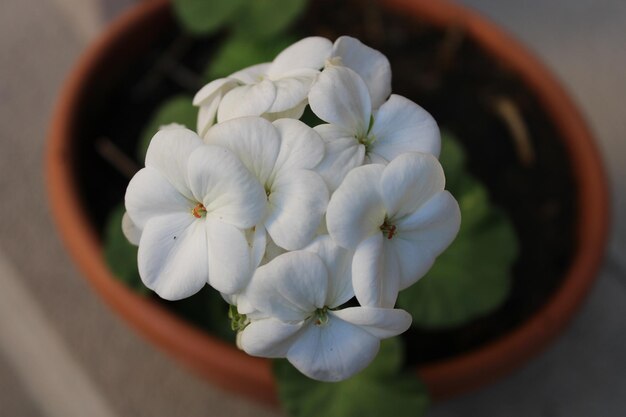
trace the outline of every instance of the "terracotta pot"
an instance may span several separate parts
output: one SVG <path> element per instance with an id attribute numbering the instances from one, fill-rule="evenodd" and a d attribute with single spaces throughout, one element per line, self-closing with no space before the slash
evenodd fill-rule
<path id="1" fill-rule="evenodd" d="M 103 35 L 84 55 L 66 83 L 57 106 L 50 132 L 46 173 L 49 195 L 57 225 L 72 256 L 89 281 L 109 304 L 141 333 L 155 344 L 169 352 L 189 367 L 222 387 L 267 403 L 276 403 L 276 390 L 268 360 L 251 357 L 229 345 L 201 331 L 170 313 L 158 304 L 131 291 L 112 276 L 103 260 L 101 243 L 93 225 L 89 222 L 77 187 L 75 166 L 78 129 L 85 121 L 78 117 L 80 109 L 87 100 L 98 100 L 98 93 L 91 87 L 102 84 L 124 69 L 124 63 L 146 48 L 160 28 L 167 28 L 171 18 L 166 0 L 145 1 L 113 23 Z M 579 306 L 592 284 L 601 261 L 606 238 L 608 217 L 607 186 L 600 159 L 588 129 L 576 108 L 550 73 L 518 43 L 491 23 L 471 11 L 444 1 L 390 0 L 384 2 L 387 7 L 431 21 L 436 26 L 457 25 L 489 54 L 519 76 L 537 98 L 563 138 L 570 158 L 577 190 L 577 244 L 573 260 L 560 287 L 548 302 L 527 321 L 498 339 L 475 350 L 453 358 L 421 367 L 416 371 L 425 382 L 435 398 L 447 397 L 479 387 L 509 372 L 540 351 L 562 330 Z"/>

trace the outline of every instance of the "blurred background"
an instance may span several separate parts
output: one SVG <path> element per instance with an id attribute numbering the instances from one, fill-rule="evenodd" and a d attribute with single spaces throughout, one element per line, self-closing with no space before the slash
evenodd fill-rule
<path id="1" fill-rule="evenodd" d="M 0 0 L 0 411 L 1 417 L 65 416 L 276 416 L 281 414 L 215 389 L 145 342 L 106 307 L 76 271 L 53 228 L 44 187 L 42 169 L 46 132 L 61 84 L 81 52 L 115 16 L 132 6 L 136 0 Z M 432 407 L 428 416 L 624 416 L 626 407 L 626 181 L 626 2 L 615 0 L 523 0 L 519 1 L 461 0 L 464 4 L 483 13 L 518 37 L 554 71 L 581 108 L 597 138 L 611 182 L 613 218 L 610 241 L 600 277 L 580 313 L 560 339 L 523 369 L 483 390 Z"/>

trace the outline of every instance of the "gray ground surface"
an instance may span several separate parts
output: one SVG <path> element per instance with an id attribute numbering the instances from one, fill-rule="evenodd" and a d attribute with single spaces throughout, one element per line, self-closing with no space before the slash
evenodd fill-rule
<path id="1" fill-rule="evenodd" d="M 133 0 L 0 0 L 0 260 L 0 364 L 0 416 L 23 417 L 97 415 L 86 410 L 97 405 L 103 416 L 271 416 L 277 413 L 213 388 L 141 339 L 102 303 L 77 273 L 55 234 L 47 205 L 41 169 L 47 125 L 61 82 L 80 52 L 105 23 Z M 430 416 L 624 416 L 626 412 L 626 215 L 626 105 L 626 3 L 616 0 L 530 0 L 513 2 L 464 0 L 465 4 L 481 10 L 528 44 L 556 72 L 583 110 L 599 140 L 612 182 L 614 218 L 610 247 L 601 275 L 585 306 L 564 335 L 551 348 L 521 370 L 484 390 L 432 407 Z M 77 391 L 64 395 L 55 395 L 61 387 L 76 386 Z M 38 338 L 37 326 L 45 326 L 47 336 Z"/>

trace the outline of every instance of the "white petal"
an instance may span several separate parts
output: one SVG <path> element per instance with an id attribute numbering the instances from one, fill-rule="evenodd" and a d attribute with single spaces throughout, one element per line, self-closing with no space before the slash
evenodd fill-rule
<path id="1" fill-rule="evenodd" d="M 193 99 L 193 106 L 204 106 L 208 104 L 208 102 L 212 102 L 215 97 L 221 95 L 225 92 L 233 88 L 237 85 L 237 80 L 233 79 L 229 77 L 230 78 L 222 78 L 214 80 L 202 87 L 196 94 Z"/>
<path id="2" fill-rule="evenodd" d="M 276 120 L 284 118 L 295 119 L 297 120 L 301 118 L 308 104 L 308 99 L 306 99 L 294 107 L 290 109 L 281 112 L 269 113 L 265 113 L 261 116 L 271 122 Z"/>
<path id="3" fill-rule="evenodd" d="M 267 264 L 258 268 L 255 273 L 246 293 L 250 302 L 257 310 L 283 321 L 297 322 L 306 319 L 319 308 L 323 308 L 326 297 L 328 285 L 328 275 L 323 262 L 317 255 L 303 251 L 293 251 L 279 256 Z"/>
<path id="4" fill-rule="evenodd" d="M 437 193 L 443 191 L 445 184 L 445 177 L 441 166 L 436 158 L 430 154 L 414 153 L 406 153 L 397 157 L 387 165 L 382 175 L 380 188 L 384 202 L 390 217 L 397 219 L 415 211 Z"/>
<path id="5" fill-rule="evenodd" d="M 204 137 L 208 129 L 216 123 L 217 110 L 221 101 L 221 94 L 212 100 L 206 105 L 200 107 L 198 111 L 197 124 L 197 131 L 200 137 Z"/>
<path id="6" fill-rule="evenodd" d="M 376 164 L 387 165 L 390 161 L 370 150 L 365 156 L 364 160 L 364 164 Z"/>
<path id="7" fill-rule="evenodd" d="M 252 236 L 248 240 L 249 245 L 251 248 L 251 266 L 253 270 L 257 268 L 261 263 L 265 254 L 268 241 L 266 229 L 261 225 L 257 225 L 252 232 Z"/>
<path id="8" fill-rule="evenodd" d="M 322 259 L 328 271 L 329 283 L 328 291 L 325 305 L 331 308 L 335 308 L 343 304 L 354 297 L 354 291 L 352 285 L 352 265 L 353 251 L 342 248 L 335 243 L 329 235 L 318 236 L 311 244 L 302 249 L 309 252 L 315 253 Z"/>
<path id="9" fill-rule="evenodd" d="M 440 132 L 436 122 L 428 112 L 410 100 L 394 94 L 380 108 L 374 117 L 374 122 L 370 134 L 376 138 L 372 148 L 372 152 L 380 155 L 389 161 L 401 154 L 407 152 L 419 152 L 428 153 L 438 156 L 440 152 Z"/>
<path id="10" fill-rule="evenodd" d="M 357 39 L 347 36 L 341 36 L 334 43 L 332 57 L 341 57 L 342 64 L 358 73 L 365 82 L 370 93 L 373 108 L 378 108 L 389 96 L 391 92 L 391 68 L 388 59 L 380 52 L 363 44 Z"/>
<path id="11" fill-rule="evenodd" d="M 246 314 L 247 318 L 252 320 L 253 317 L 262 318 L 267 318 L 267 315 L 261 313 L 257 310 L 250 304 L 247 296 L 245 290 L 244 291 L 233 296 L 236 303 L 237 309 L 240 314 Z"/>
<path id="12" fill-rule="evenodd" d="M 436 256 L 427 243 L 421 243 L 408 239 L 404 239 L 398 234 L 389 243 L 393 251 L 397 254 L 398 264 L 398 269 L 400 276 L 399 291 L 407 288 L 415 283 L 427 273 L 433 265 L 436 258 Z"/>
<path id="13" fill-rule="evenodd" d="M 280 149 L 280 137 L 276 128 L 267 120 L 256 117 L 247 117 L 217 124 L 208 131 L 205 137 L 206 143 L 223 146 L 234 152 L 237 156 L 264 186 L 273 169 Z"/>
<path id="14" fill-rule="evenodd" d="M 207 217 L 214 217 L 243 229 L 255 226 L 262 218 L 265 212 L 266 198 L 265 191 L 258 181 L 238 158 L 229 149 L 219 146 L 205 145 L 192 152 L 188 162 L 188 174 L 190 186 L 196 200 L 203 203 L 207 211 Z"/>
<path id="15" fill-rule="evenodd" d="M 265 221 L 265 225 L 273 241 L 281 247 L 290 250 L 299 249 L 310 243 L 322 219 L 328 203 L 328 190 L 322 178 L 316 172 L 305 170 L 292 170 L 279 174 L 272 184 L 268 200 L 267 216 Z"/>
<path id="16" fill-rule="evenodd" d="M 231 225 L 215 219 L 206 218 L 206 228 L 208 247 L 209 270 L 208 281 L 211 286 L 222 293 L 229 294 L 234 294 L 243 290 L 251 280 L 253 270 L 251 266 L 251 251 L 243 231 Z"/>
<path id="17" fill-rule="evenodd" d="M 385 208 L 378 187 L 384 166 L 371 164 L 353 169 L 346 177 L 343 182 L 331 197 L 328 207 L 326 216 L 328 230 L 333 240 L 343 247 L 350 249 L 356 249 L 360 242 L 374 234 L 380 234 L 380 227 L 383 223 L 386 215 Z"/>
<path id="18" fill-rule="evenodd" d="M 367 87 L 361 78 L 353 71 L 347 68 L 334 66 L 326 69 L 319 75 L 309 94 L 309 102 L 311 109 L 318 117 L 326 122 L 348 129 L 357 137 L 365 137 L 369 126 L 371 113 L 371 103 Z"/>
<path id="19" fill-rule="evenodd" d="M 461 218 L 458 203 L 447 190 L 437 194 L 419 208 L 417 212 L 397 222 L 398 232 L 391 241 L 397 251 L 401 277 L 400 290 L 413 284 L 429 270 L 437 256 L 447 248 L 457 235 L 460 226 Z"/>
<path id="20" fill-rule="evenodd" d="M 327 324 L 318 326 L 310 322 L 299 334 L 287 354 L 287 358 L 293 366 L 309 377 L 321 381 L 334 382 L 346 379 L 363 370 L 374 358 L 378 352 L 380 344 L 379 339 L 360 327 L 346 322 L 335 316 L 329 314 L 329 319 Z"/>
<path id="21" fill-rule="evenodd" d="M 307 68 L 319 70 L 323 67 L 326 60 L 330 55 L 332 48 L 332 44 L 328 39 L 320 37 L 307 37 L 293 44 L 285 49 L 275 58 L 267 73 L 272 77 L 280 76 L 287 72 L 303 68 Z"/>
<path id="22" fill-rule="evenodd" d="M 272 106 L 266 111 L 270 113 L 283 112 L 296 107 L 306 99 L 313 83 L 320 71 L 308 69 L 288 73 L 284 76 L 273 81 L 276 91 L 276 96 Z"/>
<path id="23" fill-rule="evenodd" d="M 237 307 L 238 314 L 246 315 L 246 318 L 250 320 L 257 320 L 264 319 L 270 317 L 266 314 L 262 313 L 254 308 L 249 302 L 246 293 L 246 288 L 242 292 L 231 294 L 220 293 L 223 299 L 228 303 Z"/>
<path id="24" fill-rule="evenodd" d="M 273 318 L 252 321 L 241 333 L 240 346 L 245 352 L 253 356 L 272 358 L 277 358 L 286 357 L 288 351 L 294 341 L 294 336 L 302 327 L 303 321 L 296 324 L 286 323 L 282 322 Z"/>
<path id="25" fill-rule="evenodd" d="M 185 125 L 184 125 L 177 123 L 174 122 L 159 126 L 158 130 L 177 129 L 186 129 Z"/>
<path id="26" fill-rule="evenodd" d="M 254 84 L 245 85 L 236 87 L 227 92 L 223 97 L 220 104 L 217 115 L 218 122 L 221 122 L 241 117 L 250 116 L 259 116 L 268 111 L 276 97 L 276 89 L 273 83 L 268 80 L 263 80 Z"/>
<path id="27" fill-rule="evenodd" d="M 317 166 L 324 156 L 324 144 L 321 138 L 317 132 L 299 120 L 287 119 L 279 119 L 272 123 L 278 131 L 281 138 L 280 150 L 274 168 L 274 175 L 281 171 L 296 169 L 311 169 Z"/>
<path id="28" fill-rule="evenodd" d="M 400 282 L 400 276 L 397 256 L 390 245 L 389 246 L 380 232 L 363 241 L 356 249 L 352 265 L 352 275 L 354 292 L 361 306 L 392 308 L 395 304 L 399 290 Z"/>
<path id="29" fill-rule="evenodd" d="M 246 68 L 236 72 L 230 75 L 229 77 L 237 80 L 245 84 L 252 84 L 256 83 L 260 81 L 265 77 L 266 77 L 271 63 L 261 63 Z"/>
<path id="30" fill-rule="evenodd" d="M 122 225 L 121 225 L 124 236 L 128 239 L 128 241 L 134 245 L 139 245 L 139 243 L 142 231 L 131 219 L 127 212 L 124 212 L 122 219 Z"/>
<path id="31" fill-rule="evenodd" d="M 146 167 L 151 167 L 156 169 L 182 194 L 189 199 L 193 199 L 187 183 L 187 162 L 190 154 L 197 148 L 202 145 L 202 141 L 196 133 L 190 130 L 182 128 L 173 128 L 171 129 L 159 130 L 152 139 L 147 150 L 145 163 Z"/>
<path id="32" fill-rule="evenodd" d="M 137 172 L 128 185 L 125 196 L 125 204 L 127 212 L 133 222 L 138 228 L 143 229 L 148 221 L 153 217 L 177 212 L 187 214 L 191 217 L 191 210 L 194 204 L 184 196 L 158 171 L 151 167 L 146 167 Z"/>
<path id="33" fill-rule="evenodd" d="M 208 261 L 205 222 L 197 219 L 186 213 L 161 216 L 152 218 L 145 226 L 140 242 L 138 253 L 138 264 L 140 276 L 145 285 L 153 290 L 161 297 L 170 300 L 178 300 L 192 295 L 198 291 L 206 284 L 208 275 Z"/>
<path id="34" fill-rule="evenodd" d="M 323 140 L 325 145 L 325 153 L 324 158 L 320 164 L 316 167 L 316 171 L 323 177 L 329 188 L 332 191 L 336 190 L 350 170 L 363 164 L 365 152 L 365 147 L 357 141 L 351 133 L 345 129 L 332 124 L 325 124 L 314 127 L 315 131 L 319 133 Z"/>
<path id="35" fill-rule="evenodd" d="M 267 243 L 264 255 L 261 261 L 261 266 L 268 263 L 277 257 L 287 252 L 287 251 L 276 244 L 271 238 L 272 237 L 267 236 Z M 260 226 L 260 228 L 265 230 L 266 227 Z"/>
<path id="36" fill-rule="evenodd" d="M 382 339 L 393 337 L 405 332 L 410 327 L 412 320 L 411 315 L 405 311 L 400 309 L 393 309 L 369 307 L 353 307 L 335 311 L 330 313 L 340 318 L 345 321 L 361 327 L 377 338 Z"/>

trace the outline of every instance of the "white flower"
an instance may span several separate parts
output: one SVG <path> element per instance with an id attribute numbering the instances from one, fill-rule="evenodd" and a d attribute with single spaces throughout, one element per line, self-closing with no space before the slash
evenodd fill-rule
<path id="1" fill-rule="evenodd" d="M 391 80 L 392 76 L 391 69 L 388 59 L 380 52 L 364 44 L 357 39 L 349 36 L 341 36 L 335 42 L 329 58 L 327 62 L 327 66 L 344 66 L 354 71 L 362 78 L 366 85 L 370 95 L 372 108 L 377 109 L 386 101 L 391 92 Z"/>
<path id="2" fill-rule="evenodd" d="M 235 73 L 226 78 L 214 80 L 202 88 L 195 96 L 193 104 L 200 107 L 198 118 L 198 132 L 203 137 L 207 129 L 215 123 L 245 116 L 265 116 L 272 120 L 283 117 L 300 118 L 307 103 L 307 96 L 311 86 L 332 50 L 332 43 L 327 39 L 319 37 L 310 37 L 297 42 L 284 50 L 270 63 L 258 64 Z"/>
<path id="3" fill-rule="evenodd" d="M 233 151 L 254 175 L 265 189 L 267 196 L 265 217 L 258 227 L 265 227 L 271 238 L 278 246 L 288 250 L 300 249 L 312 240 L 325 212 L 328 200 L 328 190 L 322 178 L 312 170 L 323 157 L 324 149 L 323 143 L 315 131 L 298 120 L 288 119 L 280 119 L 272 123 L 260 117 L 245 117 L 231 120 L 215 125 L 206 133 L 205 139 L 207 143 L 226 147 Z"/>
<path id="4" fill-rule="evenodd" d="M 278 256 L 288 251 L 280 247 L 268 236 L 265 227 L 261 226 L 246 230 L 246 235 L 251 251 L 250 266 L 251 276 L 258 267 L 266 264 Z M 249 318 L 262 316 L 248 301 L 246 293 L 246 288 L 236 293 L 230 294 L 221 293 L 226 302 L 237 307 L 238 313 L 249 316 Z"/>
<path id="5" fill-rule="evenodd" d="M 326 216 L 329 233 L 340 246 L 355 250 L 352 266 L 353 283 L 355 294 L 361 305 L 393 308 L 399 291 L 413 284 L 429 270 L 437 256 L 452 242 L 460 227 L 460 211 L 456 201 L 449 192 L 444 191 L 445 179 L 441 166 L 435 157 L 428 154 L 408 153 L 399 156 L 386 166 L 378 164 L 367 165 L 353 169 L 331 197 Z"/>
<path id="6" fill-rule="evenodd" d="M 145 285 L 164 298 L 174 300 L 192 295 L 208 282 L 221 292 L 232 293 L 240 290 L 247 285 L 252 273 L 249 266 L 250 251 L 243 229 L 252 227 L 261 220 L 265 209 L 265 194 L 263 189 L 238 158 L 230 151 L 223 147 L 204 145 L 199 137 L 191 130 L 171 128 L 159 131 L 151 141 L 146 157 L 146 166 L 133 177 L 126 192 L 125 203 L 129 219 L 126 228 L 130 223 L 135 229 L 131 234 L 136 237 L 140 235 L 138 257 L 139 272 Z"/>
<path id="7" fill-rule="evenodd" d="M 338 381 L 348 378 L 365 368 L 377 354 L 381 339 L 395 336 L 407 330 L 411 322 L 411 316 L 403 310 L 368 307 L 354 307 L 335 310 L 352 297 L 349 274 L 345 274 L 351 254 L 337 246 L 326 236 L 315 242 L 317 254 L 303 250 L 283 254 L 257 270 L 248 292 L 250 301 L 266 317 L 251 321 L 240 334 L 239 344 L 250 355 L 266 357 L 285 357 L 306 376 L 323 381 Z"/>
<path id="8" fill-rule="evenodd" d="M 138 246 L 140 241 L 142 231 L 134 224 L 127 212 L 124 212 L 122 219 L 122 231 L 127 240 L 133 245 Z"/>
<path id="9" fill-rule="evenodd" d="M 321 73 L 309 94 L 309 103 L 314 113 L 328 124 L 318 125 L 315 129 L 325 142 L 325 158 L 317 169 L 332 190 L 337 188 L 347 173 L 353 168 L 369 162 L 386 164 L 398 155 L 407 152 L 423 152 L 438 156 L 440 149 L 440 134 L 437 124 L 428 112 L 408 99 L 394 94 L 375 111 L 372 110 L 372 102 L 368 88 L 359 75 L 347 67 L 330 66 Z"/>

